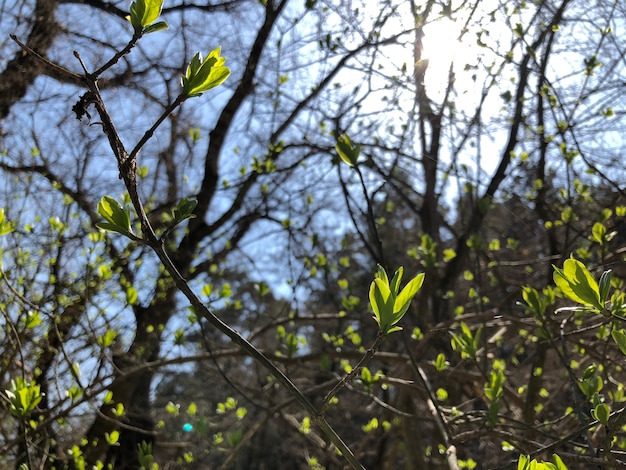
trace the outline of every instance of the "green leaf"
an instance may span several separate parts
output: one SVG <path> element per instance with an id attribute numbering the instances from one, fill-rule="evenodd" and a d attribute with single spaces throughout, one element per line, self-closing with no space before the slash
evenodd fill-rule
<path id="1" fill-rule="evenodd" d="M 171 401 L 166 404 L 166 410 L 169 414 L 178 415 L 180 410 L 180 406 L 179 404 L 175 404 Z"/>
<path id="2" fill-rule="evenodd" d="M 599 284 L 600 298 L 600 302 L 603 306 L 609 297 L 609 292 L 611 284 L 612 276 L 612 270 L 608 270 L 603 272 L 600 279 Z"/>
<path id="3" fill-rule="evenodd" d="M 39 312 L 35 311 L 30 311 L 23 317 L 24 327 L 24 328 L 29 329 L 35 328 L 36 327 L 42 323 L 42 320 Z"/>
<path id="4" fill-rule="evenodd" d="M 389 282 L 388 277 L 386 271 L 381 265 L 377 265 L 377 270 L 376 277 L 377 277 L 381 279 L 388 285 L 389 285 Z"/>
<path id="5" fill-rule="evenodd" d="M 117 403 L 113 409 L 112 411 L 114 415 L 119 417 L 124 416 L 125 412 L 125 408 L 123 404 L 121 403 Z"/>
<path id="6" fill-rule="evenodd" d="M 164 0 L 135 0 L 130 7 L 130 15 L 126 17 L 131 23 L 136 32 L 142 34 L 146 34 L 164 29 L 168 27 L 166 22 L 163 21 L 155 24 L 153 24 L 161 14 L 163 4 Z"/>
<path id="7" fill-rule="evenodd" d="M 174 211 L 173 215 L 174 223 L 176 224 L 188 218 L 193 218 L 197 217 L 193 214 L 193 211 L 197 205 L 197 199 L 193 198 L 183 198 L 178 204 Z"/>
<path id="8" fill-rule="evenodd" d="M 568 470 L 566 466 L 562 460 L 557 454 L 553 454 L 553 461 L 556 468 L 556 470 Z"/>
<path id="9" fill-rule="evenodd" d="M 111 445 L 118 445 L 119 437 L 120 433 L 116 430 L 112 430 L 111 433 L 106 432 L 105 434 L 105 438 L 108 444 Z"/>
<path id="10" fill-rule="evenodd" d="M 603 387 L 603 383 L 602 378 L 597 375 L 592 375 L 589 379 L 582 381 L 578 383 L 580 389 L 586 397 L 591 399 L 593 396 L 601 391 Z"/>
<path id="11" fill-rule="evenodd" d="M 237 429 L 232 432 L 227 434 L 226 438 L 230 445 L 234 448 L 240 443 L 242 438 L 243 438 L 243 430 L 241 429 Z"/>
<path id="12" fill-rule="evenodd" d="M 126 290 L 126 299 L 128 304 L 130 305 L 134 305 L 137 303 L 138 299 L 138 293 L 136 288 L 132 286 L 128 286 Z"/>
<path id="13" fill-rule="evenodd" d="M 130 211 L 127 207 L 123 208 L 115 199 L 109 196 L 104 196 L 98 204 L 98 212 L 108 223 L 99 223 L 95 225 L 102 230 L 117 232 L 126 235 L 132 234 L 130 223 Z"/>
<path id="14" fill-rule="evenodd" d="M 440 372 L 446 369 L 446 367 L 447 367 L 445 354 L 441 353 L 439 353 L 437 357 L 435 362 L 435 366 L 437 371 Z"/>
<path id="15" fill-rule="evenodd" d="M 469 327 L 465 322 L 461 322 L 461 329 L 463 333 L 464 337 L 468 338 L 470 340 L 472 339 L 473 335 L 470 328 Z"/>
<path id="16" fill-rule="evenodd" d="M 10 222 L 6 220 L 6 217 L 4 208 L 0 208 L 0 236 L 3 236 L 8 234 L 14 231 L 15 229 L 15 224 Z"/>
<path id="17" fill-rule="evenodd" d="M 565 262 L 562 270 L 553 265 L 554 271 L 553 277 L 556 284 L 564 295 L 575 302 L 602 310 L 604 305 L 600 302 L 600 294 L 598 284 L 587 269 L 583 263 L 573 258 L 569 258 Z"/>
<path id="18" fill-rule="evenodd" d="M 99 336 L 97 340 L 99 345 L 104 348 L 106 348 L 112 345 L 115 340 L 117 334 L 116 330 L 108 329 L 103 336 Z"/>
<path id="19" fill-rule="evenodd" d="M 448 262 L 455 258 L 456 256 L 456 254 L 455 250 L 451 249 L 445 249 L 443 252 L 443 260 L 444 262 Z"/>
<path id="20" fill-rule="evenodd" d="M 123 235 L 128 235 L 128 232 L 121 229 L 116 225 L 108 223 L 96 223 L 96 227 L 99 229 L 106 231 L 115 232 L 119 233 Z"/>
<path id="21" fill-rule="evenodd" d="M 82 390 L 77 385 L 73 385 L 66 390 L 66 394 L 68 398 L 69 397 L 72 402 L 74 402 L 79 399 L 82 395 Z"/>
<path id="22" fill-rule="evenodd" d="M 460 325 L 461 329 L 461 334 L 458 334 L 451 331 L 452 341 L 451 345 L 454 350 L 460 350 L 462 358 L 475 358 L 480 345 L 480 339 L 483 327 L 483 324 L 477 329 L 474 335 L 467 324 L 462 321 Z"/>
<path id="23" fill-rule="evenodd" d="M 112 402 L 113 396 L 113 392 L 107 390 L 104 397 L 103 402 L 105 404 L 111 404 Z"/>
<path id="24" fill-rule="evenodd" d="M 394 327 L 402 318 L 408 309 L 413 298 L 423 284 L 424 274 L 419 274 L 412 279 L 398 295 L 399 286 L 402 278 L 403 268 L 401 267 L 396 271 L 390 285 L 385 269 L 379 265 L 375 278 L 370 287 L 369 297 L 375 319 L 378 324 L 381 331 L 385 334 L 401 330 L 401 327 Z"/>
<path id="25" fill-rule="evenodd" d="M 359 157 L 360 151 L 360 146 L 354 146 L 350 138 L 347 134 L 342 134 L 338 139 L 337 143 L 335 148 L 340 158 L 351 167 L 355 166 Z"/>
<path id="26" fill-rule="evenodd" d="M 32 413 L 43 398 L 43 395 L 40 390 L 40 386 L 33 382 L 28 382 L 21 377 L 11 381 L 11 388 L 4 391 L 9 400 L 10 410 L 13 415 L 21 419 L 27 418 Z"/>
<path id="27" fill-rule="evenodd" d="M 529 465 L 530 458 L 527 456 L 520 455 L 518 462 L 517 470 L 525 470 Z"/>
<path id="28" fill-rule="evenodd" d="M 606 426 L 608 422 L 610 415 L 610 407 L 605 403 L 601 403 L 596 405 L 594 409 L 592 410 L 592 414 L 595 419 L 602 424 Z"/>
<path id="29" fill-rule="evenodd" d="M 258 292 L 261 297 L 263 297 L 270 293 L 270 288 L 266 281 L 262 280 L 257 284 L 255 284 L 255 288 Z"/>
<path id="30" fill-rule="evenodd" d="M 186 71 L 185 75 L 181 78 L 181 82 L 183 89 L 183 94 L 188 97 L 192 97 L 199 96 L 203 93 L 221 84 L 227 79 L 230 74 L 230 69 L 223 65 L 226 59 L 220 56 L 221 47 L 217 47 L 203 60 L 201 53 L 197 52 L 192 59 Z"/>
<path id="31" fill-rule="evenodd" d="M 202 294 L 207 297 L 210 297 L 213 291 L 213 287 L 212 284 L 208 283 L 204 285 L 202 289 Z"/>
<path id="32" fill-rule="evenodd" d="M 361 379 L 364 385 L 368 385 L 372 384 L 372 375 L 370 371 L 367 367 L 363 367 L 362 371 L 361 372 Z"/>
<path id="33" fill-rule="evenodd" d="M 620 330 L 612 330 L 611 334 L 615 342 L 621 350 L 622 354 L 626 355 L 626 334 L 623 329 L 618 329 Z"/>
<path id="34" fill-rule="evenodd" d="M 402 290 L 395 300 L 394 309 L 394 315 L 399 316 L 398 321 L 405 314 L 409 307 L 412 300 L 423 284 L 425 275 L 424 273 L 420 273 L 411 280 Z"/>
<path id="35" fill-rule="evenodd" d="M 478 351 L 480 347 L 480 341 L 484 325 L 485 324 L 481 324 L 477 329 L 474 335 L 473 342 L 474 357 Z"/>
<path id="36" fill-rule="evenodd" d="M 403 267 L 401 267 L 396 270 L 390 284 L 390 289 L 393 294 L 396 295 L 398 294 L 403 273 Z"/>
<path id="37" fill-rule="evenodd" d="M 522 293 L 523 298 L 532 311 L 534 313 L 538 315 L 542 315 L 545 309 L 542 306 L 539 295 L 538 291 L 536 289 L 529 287 L 524 287 Z"/>
<path id="38" fill-rule="evenodd" d="M 145 3 L 143 0 L 139 0 L 136 2 L 132 2 L 130 6 L 130 15 L 125 18 L 130 21 L 135 31 L 140 32 L 142 29 L 142 20 L 145 10 Z"/>
<path id="39" fill-rule="evenodd" d="M 168 29 L 169 28 L 168 24 L 164 21 L 160 21 L 160 22 L 155 23 L 144 28 L 143 30 L 143 34 L 148 34 Z"/>
<path id="40" fill-rule="evenodd" d="M 598 223 L 595 223 L 592 229 L 592 237 L 591 235 L 592 240 L 596 242 L 601 245 L 605 243 L 606 241 L 606 230 L 605 226 L 601 223 L 597 222 Z"/>
<path id="41" fill-rule="evenodd" d="M 150 25 L 160 16 L 164 0 L 137 0 L 145 2 L 145 7 L 144 14 L 142 18 L 142 26 Z"/>
<path id="42" fill-rule="evenodd" d="M 593 363 L 588 366 L 587 366 L 583 372 L 582 377 L 583 380 L 588 380 L 593 376 L 594 376 L 597 370 L 597 365 Z"/>
<path id="43" fill-rule="evenodd" d="M 391 292 L 388 285 L 381 278 L 375 278 L 371 285 L 370 292 L 370 302 L 375 313 L 375 317 L 380 329 L 384 332 L 390 326 L 393 319 Z"/>
<path id="44" fill-rule="evenodd" d="M 246 415 L 247 413 L 247 409 L 243 407 L 238 407 L 236 411 L 235 410 L 235 414 L 238 420 L 239 420 L 243 419 Z"/>

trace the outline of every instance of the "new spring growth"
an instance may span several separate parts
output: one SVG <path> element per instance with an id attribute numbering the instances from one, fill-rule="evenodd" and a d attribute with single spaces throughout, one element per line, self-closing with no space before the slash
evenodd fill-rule
<path id="1" fill-rule="evenodd" d="M 403 329 L 397 325 L 408 309 L 413 298 L 422 286 L 424 279 L 424 273 L 419 274 L 409 281 L 405 287 L 400 292 L 400 285 L 403 273 L 403 268 L 401 267 L 396 271 L 390 284 L 386 271 L 382 266 L 378 265 L 378 270 L 374 280 L 371 284 L 369 294 L 370 303 L 374 314 L 374 318 L 378 325 L 381 332 L 385 335 Z"/>
<path id="2" fill-rule="evenodd" d="M 131 3 L 130 10 L 130 14 L 125 18 L 132 23 L 136 37 L 169 28 L 165 21 L 155 22 L 158 18 L 160 16 L 164 0 L 136 0 Z"/>
<path id="3" fill-rule="evenodd" d="M 595 308 L 601 311 L 604 309 L 604 304 L 608 298 L 610 282 L 610 271 L 601 279 L 602 289 L 582 262 L 571 257 L 565 261 L 562 269 L 553 265 L 554 271 L 553 278 L 555 283 L 559 288 L 564 296 L 575 302 L 586 306 Z"/>
<path id="4" fill-rule="evenodd" d="M 217 47 L 203 60 L 201 53 L 197 52 L 192 59 L 186 71 L 185 75 L 181 77 L 181 82 L 183 89 L 182 94 L 186 97 L 192 97 L 199 96 L 203 93 L 221 84 L 227 79 L 230 74 L 230 69 L 223 65 L 226 59 L 220 56 L 221 47 Z"/>
<path id="5" fill-rule="evenodd" d="M 360 153 L 361 148 L 360 145 L 354 145 L 350 138 L 347 134 L 342 134 L 338 139 L 337 143 L 335 148 L 340 158 L 347 164 L 352 167 L 356 166 Z"/>

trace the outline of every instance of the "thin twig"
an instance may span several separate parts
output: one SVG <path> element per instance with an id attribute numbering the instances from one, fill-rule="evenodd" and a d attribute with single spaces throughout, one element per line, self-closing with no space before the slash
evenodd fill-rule
<path id="1" fill-rule="evenodd" d="M 354 368 L 330 390 L 324 399 L 324 404 L 320 411 L 320 415 L 323 415 L 331 403 L 331 401 L 338 391 L 353 380 L 361 368 L 373 358 L 381 343 L 385 335 L 380 330 L 372 346 L 366 352 Z"/>
<path id="2" fill-rule="evenodd" d="M 83 77 L 81 75 L 74 73 L 63 67 L 50 61 L 35 51 L 30 48 L 19 40 L 15 34 L 12 33 L 8 36 L 14 41 L 27 53 L 33 57 L 44 65 L 49 69 L 59 75 L 63 77 L 79 83 L 83 81 Z"/>

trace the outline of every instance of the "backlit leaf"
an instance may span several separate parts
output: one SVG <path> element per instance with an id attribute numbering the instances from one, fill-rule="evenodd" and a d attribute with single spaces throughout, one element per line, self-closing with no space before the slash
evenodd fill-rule
<path id="1" fill-rule="evenodd" d="M 199 96 L 203 93 L 221 84 L 227 79 L 230 74 L 230 69 L 223 65 L 226 59 L 220 56 L 221 47 L 217 47 L 203 60 L 201 53 L 197 52 L 192 59 L 184 75 L 181 80 L 184 96 L 191 97 Z"/>
<path id="2" fill-rule="evenodd" d="M 571 300 L 584 305 L 591 306 L 602 310 L 603 306 L 600 302 L 600 296 L 599 287 L 597 283 L 583 263 L 573 258 L 569 258 L 564 263 L 563 269 L 554 266 L 554 274 L 553 276 L 555 283 L 560 289 L 563 294 Z"/>

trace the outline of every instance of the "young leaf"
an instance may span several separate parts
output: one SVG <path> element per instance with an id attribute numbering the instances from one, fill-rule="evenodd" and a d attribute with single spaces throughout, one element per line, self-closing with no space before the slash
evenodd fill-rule
<path id="1" fill-rule="evenodd" d="M 440 372 L 446 369 L 446 367 L 447 367 L 445 354 L 441 353 L 439 353 L 436 359 L 435 363 L 435 367 L 438 372 Z"/>
<path id="2" fill-rule="evenodd" d="M 610 407 L 605 403 L 601 403 L 596 405 L 592 411 L 593 416 L 597 421 L 606 426 L 608 423 L 610 415 Z"/>
<path id="3" fill-rule="evenodd" d="M 130 10 L 130 15 L 126 17 L 131 23 L 136 33 L 141 34 L 146 34 L 169 28 L 166 22 L 162 21 L 158 23 L 154 23 L 158 18 L 160 16 L 164 0 L 136 0 L 131 3 Z"/>
<path id="4" fill-rule="evenodd" d="M 0 236 L 2 236 L 12 232 L 15 230 L 15 224 L 10 222 L 6 220 L 5 212 L 4 208 L 0 208 Z"/>
<path id="5" fill-rule="evenodd" d="M 119 442 L 119 431 L 115 430 L 114 430 L 110 433 L 106 432 L 105 434 L 105 438 L 108 444 L 113 446 L 115 445 L 119 445 L 118 440 Z"/>
<path id="6" fill-rule="evenodd" d="M 115 199 L 109 196 L 104 196 L 97 205 L 98 213 L 108 222 L 95 224 L 97 227 L 103 230 L 117 232 L 126 235 L 132 234 L 130 223 L 130 211 L 127 207 L 123 208 Z"/>
<path id="7" fill-rule="evenodd" d="M 389 285 L 389 282 L 388 277 L 386 271 L 381 265 L 377 265 L 377 270 L 376 277 L 380 278 L 381 279 L 385 282 L 385 284 Z"/>
<path id="8" fill-rule="evenodd" d="M 361 379 L 363 383 L 363 384 L 367 386 L 372 384 L 373 380 L 372 379 L 372 375 L 370 371 L 367 367 L 363 367 L 362 371 L 361 372 Z"/>
<path id="9" fill-rule="evenodd" d="M 129 286 L 126 290 L 126 299 L 128 304 L 131 305 L 135 305 L 137 302 L 138 298 L 138 294 L 137 289 L 133 286 Z"/>
<path id="10" fill-rule="evenodd" d="M 557 454 L 553 454 L 553 461 L 556 468 L 556 470 L 568 470 L 566 466 L 562 460 Z"/>
<path id="11" fill-rule="evenodd" d="M 480 339 L 483 327 L 483 324 L 477 329 L 475 334 L 473 334 L 470 328 L 464 321 L 460 323 L 461 331 L 460 335 L 451 331 L 452 341 L 451 345 L 454 350 L 460 350 L 462 358 L 475 358 L 480 345 Z"/>
<path id="12" fill-rule="evenodd" d="M 605 244 L 606 242 L 606 228 L 602 223 L 596 222 L 598 223 L 595 223 L 592 229 L 592 234 L 591 239 L 601 245 Z"/>
<path id="13" fill-rule="evenodd" d="M 223 83 L 230 74 L 230 69 L 223 65 L 226 59 L 220 56 L 221 47 L 217 47 L 203 60 L 201 53 L 197 52 L 192 59 L 186 71 L 185 75 L 181 78 L 181 82 L 183 89 L 183 94 L 187 97 L 192 97 L 199 96 L 203 93 Z"/>
<path id="14" fill-rule="evenodd" d="M 395 315 L 399 317 L 398 320 L 405 314 L 409 307 L 412 300 L 423 284 L 425 275 L 426 274 L 422 273 L 414 277 L 402 290 L 395 300 L 394 311 Z"/>
<path id="15" fill-rule="evenodd" d="M 472 346 L 473 346 L 474 356 L 478 351 L 480 348 L 480 343 L 481 335 L 485 324 L 481 324 L 477 329 L 474 335 Z"/>
<path id="16" fill-rule="evenodd" d="M 608 270 L 603 272 L 600 279 L 599 283 L 600 299 L 601 304 L 604 305 L 607 300 L 608 300 L 612 277 L 612 270 Z"/>
<path id="17" fill-rule="evenodd" d="M 540 316 L 544 314 L 545 308 L 542 304 L 537 290 L 531 287 L 524 287 L 522 293 L 522 297 L 529 307 L 534 314 Z"/>
<path id="18" fill-rule="evenodd" d="M 11 381 L 11 389 L 4 391 L 8 399 L 11 413 L 17 417 L 23 419 L 27 417 L 32 413 L 43 398 L 43 394 L 40 389 L 40 386 L 33 382 L 28 382 L 21 377 Z"/>
<path id="19" fill-rule="evenodd" d="M 355 166 L 359 157 L 360 151 L 360 146 L 354 146 L 349 136 L 343 133 L 338 139 L 337 143 L 335 148 L 340 158 L 351 167 Z"/>
<path id="20" fill-rule="evenodd" d="M 528 467 L 530 460 L 530 458 L 528 456 L 520 455 L 518 462 L 517 470 L 524 470 Z"/>
<path id="21" fill-rule="evenodd" d="M 623 329 L 619 329 L 621 330 L 612 330 L 611 334 L 615 342 L 621 350 L 622 354 L 626 355 L 626 334 Z"/>
<path id="22" fill-rule="evenodd" d="M 400 283 L 402 278 L 403 272 L 403 267 L 401 267 L 396 270 L 390 284 L 390 288 L 392 292 L 396 295 L 397 295 L 400 289 Z"/>
<path id="23" fill-rule="evenodd" d="M 197 204 L 197 199 L 193 198 L 183 198 L 178 204 L 174 211 L 174 223 L 176 224 L 188 218 L 194 218 L 193 210 L 194 210 Z"/>
<path id="24" fill-rule="evenodd" d="M 375 318 L 381 330 L 384 331 L 390 326 L 393 318 L 391 292 L 388 285 L 384 281 L 377 277 L 372 283 L 370 289 L 370 301 L 375 314 Z"/>
<path id="25" fill-rule="evenodd" d="M 143 30 L 143 34 L 148 34 L 156 32 L 167 29 L 169 28 L 168 24 L 165 21 L 161 21 L 148 26 L 146 26 Z"/>
<path id="26" fill-rule="evenodd" d="M 604 308 L 600 301 L 600 294 L 598 284 L 587 269 L 583 263 L 573 258 L 569 258 L 564 263 L 563 270 L 553 265 L 554 271 L 553 277 L 556 284 L 564 295 L 575 302 L 585 305 L 594 307 L 600 310 Z"/>
<path id="27" fill-rule="evenodd" d="M 411 301 L 420 288 L 423 282 L 424 274 L 419 274 L 408 283 L 398 296 L 399 286 L 403 271 L 402 267 L 397 270 L 390 286 L 386 271 L 379 265 L 375 279 L 371 284 L 369 294 L 371 307 L 374 312 L 374 318 L 380 329 L 385 335 L 402 329 L 395 326 L 402 318 L 408 309 Z"/>

